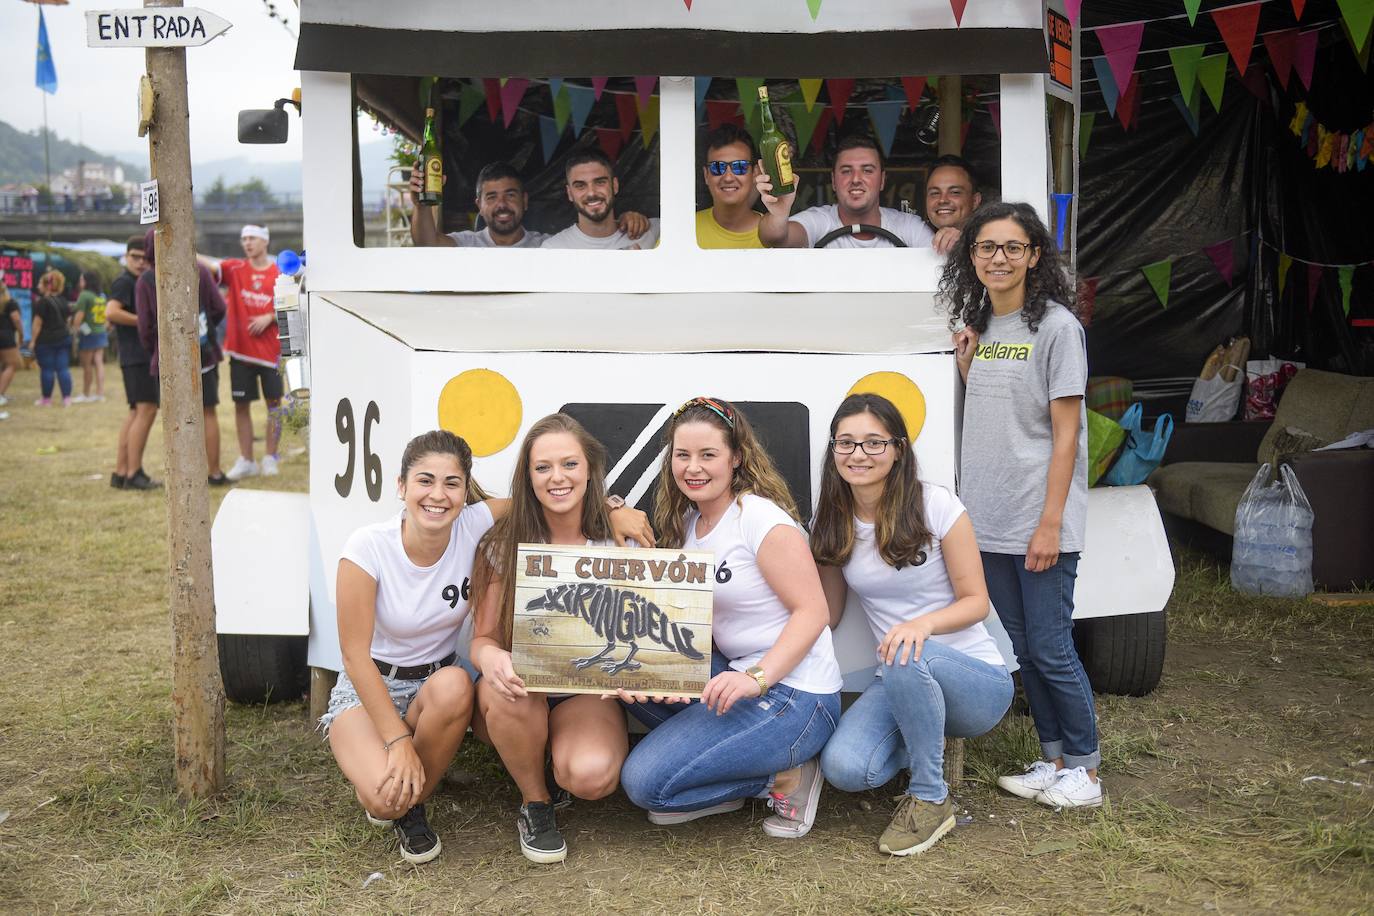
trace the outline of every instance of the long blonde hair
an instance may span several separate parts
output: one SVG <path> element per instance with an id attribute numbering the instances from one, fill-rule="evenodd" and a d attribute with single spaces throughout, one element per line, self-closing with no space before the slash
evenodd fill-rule
<path id="1" fill-rule="evenodd" d="M 737 499 L 746 494 L 752 494 L 770 500 L 800 523 L 799 515 L 789 488 L 747 420 L 733 405 L 723 399 L 699 397 L 688 401 L 674 414 L 667 426 L 664 437 L 665 453 L 661 463 L 654 509 L 654 525 L 660 535 L 660 545 L 667 548 L 681 547 L 685 541 L 685 517 L 692 503 L 677 486 L 672 469 L 673 435 L 680 426 L 694 422 L 706 423 L 720 430 L 730 451 L 741 460 L 732 473 L 731 491 Z"/>
<path id="2" fill-rule="evenodd" d="M 476 553 L 473 577 L 473 602 L 481 602 L 490 586 L 499 581 L 501 585 L 500 614 L 496 637 L 503 648 L 510 649 L 515 593 L 515 563 L 519 543 L 547 543 L 551 536 L 544 510 L 530 483 L 530 453 L 534 442 L 544 434 L 569 433 L 578 441 L 587 461 L 587 484 L 582 505 L 582 533 L 591 540 L 603 540 L 612 536 L 605 485 L 606 455 L 604 447 L 574 417 L 557 412 L 533 423 L 523 440 L 510 487 L 511 510 L 482 537 Z"/>

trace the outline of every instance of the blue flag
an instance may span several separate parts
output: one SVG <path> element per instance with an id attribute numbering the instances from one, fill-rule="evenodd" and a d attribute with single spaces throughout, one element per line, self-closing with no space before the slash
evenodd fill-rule
<path id="1" fill-rule="evenodd" d="M 40 6 L 39 11 L 40 15 L 37 47 L 36 70 L 36 86 L 50 94 L 55 94 L 57 90 L 57 76 L 51 52 L 43 11 Z"/>

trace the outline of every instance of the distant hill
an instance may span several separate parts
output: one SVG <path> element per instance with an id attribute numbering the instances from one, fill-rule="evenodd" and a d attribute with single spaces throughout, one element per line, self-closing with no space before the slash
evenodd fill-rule
<path id="1" fill-rule="evenodd" d="M 26 133 L 0 120 L 0 183 L 23 182 L 38 184 L 45 180 L 43 139 L 41 133 Z M 83 145 L 64 140 L 53 134 L 48 138 L 52 174 L 57 175 L 67 168 L 77 166 L 81 161 L 123 165 L 128 180 L 137 181 L 146 178 L 146 168 L 115 156 L 103 154 Z"/>
<path id="2" fill-rule="evenodd" d="M 212 160 L 197 160 L 192 162 L 193 180 L 197 194 L 202 193 L 220 178 L 228 186 L 238 185 L 252 178 L 261 178 L 274 193 L 299 196 L 303 187 L 300 161 L 254 160 L 245 154 Z M 363 190 L 366 195 L 381 192 L 384 183 L 392 146 L 389 141 L 380 140 L 363 143 L 360 148 L 360 159 L 363 178 Z"/>

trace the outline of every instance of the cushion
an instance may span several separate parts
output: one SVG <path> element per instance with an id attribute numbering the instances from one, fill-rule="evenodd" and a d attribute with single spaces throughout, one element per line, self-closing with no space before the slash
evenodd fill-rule
<path id="1" fill-rule="evenodd" d="M 1374 378 L 1365 378 L 1311 369 L 1301 369 L 1288 385 L 1278 406 L 1274 420 L 1257 449 L 1256 463 L 1269 460 L 1274 453 L 1274 441 L 1280 433 L 1289 427 L 1305 430 L 1311 435 L 1329 442 L 1337 441 L 1352 432 L 1374 426 Z"/>
<path id="2" fill-rule="evenodd" d="M 1133 383 L 1130 379 L 1121 377 L 1101 376 L 1089 378 L 1086 388 L 1085 404 L 1088 410 L 1097 412 L 1114 420 L 1119 420 L 1133 400 Z"/>
<path id="3" fill-rule="evenodd" d="M 1331 443 L 1321 438 L 1296 427 L 1286 427 L 1273 437 L 1273 450 L 1269 455 L 1263 456 L 1263 460 L 1271 465 L 1271 472 L 1277 473 L 1278 462 L 1281 457 L 1312 451 Z"/>
<path id="4" fill-rule="evenodd" d="M 1159 508 L 1174 515 L 1191 519 L 1226 534 L 1233 534 L 1236 509 L 1242 495 L 1258 469 L 1258 464 L 1246 462 L 1183 462 L 1159 467 L 1147 481 L 1154 491 Z"/>

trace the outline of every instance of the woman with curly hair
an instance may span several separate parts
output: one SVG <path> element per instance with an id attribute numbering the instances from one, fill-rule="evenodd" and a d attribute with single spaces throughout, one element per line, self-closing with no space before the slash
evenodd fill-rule
<path id="1" fill-rule="evenodd" d="M 664 547 L 713 551 L 716 563 L 712 631 L 712 675 L 699 702 L 675 706 L 636 694 L 632 712 L 653 730 L 631 752 L 620 777 L 627 795 L 657 825 L 675 825 L 708 815 L 738 810 L 749 797 L 767 798 L 773 814 L 762 821 L 765 834 L 792 839 L 806 835 L 814 822 L 822 781 L 818 757 L 838 721 L 841 677 L 832 644 L 825 595 L 789 490 L 746 418 L 727 401 L 699 396 L 679 407 L 667 426 L 654 515 Z"/>
<path id="2" fill-rule="evenodd" d="M 940 296 L 951 317 L 958 366 L 966 385 L 961 456 L 960 495 L 974 526 L 991 600 L 1012 643 L 1044 756 L 1020 774 L 1000 777 L 999 784 L 1007 792 L 1054 807 L 1100 806 L 1103 792 L 1096 775 L 1100 760 L 1093 692 L 1072 640 L 1073 588 L 1085 530 L 1087 499 L 1085 391 L 1087 370 L 1084 330 L 1073 312 L 1070 278 L 1052 237 L 1029 204 L 998 202 L 977 210 L 948 259 L 940 283 Z"/>

